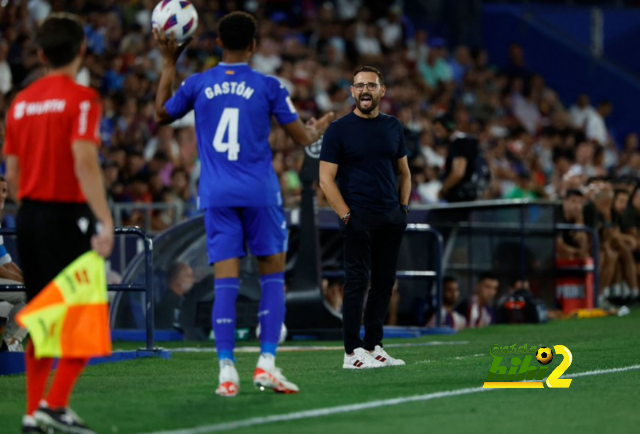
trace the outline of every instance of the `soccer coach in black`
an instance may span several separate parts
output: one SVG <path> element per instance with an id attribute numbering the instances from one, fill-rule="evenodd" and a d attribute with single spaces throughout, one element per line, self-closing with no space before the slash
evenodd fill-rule
<path id="1" fill-rule="evenodd" d="M 340 221 L 344 252 L 345 283 L 343 305 L 343 325 L 345 352 L 343 365 L 344 369 L 362 369 L 406 364 L 401 360 L 392 358 L 382 349 L 383 325 L 388 309 L 395 278 L 399 250 L 406 223 L 411 185 L 406 148 L 402 125 L 395 117 L 379 112 L 379 103 L 386 91 L 381 73 L 376 68 L 364 66 L 356 71 L 351 89 L 356 106 L 353 111 L 330 125 L 323 138 L 320 159 L 320 186 Z M 370 269 L 371 281 L 364 318 L 365 335 L 363 341 L 359 336 Z"/>

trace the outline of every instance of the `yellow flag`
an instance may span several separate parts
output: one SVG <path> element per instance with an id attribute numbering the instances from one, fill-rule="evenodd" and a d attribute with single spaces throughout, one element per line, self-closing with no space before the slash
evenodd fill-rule
<path id="1" fill-rule="evenodd" d="M 111 344 L 108 317 L 108 302 L 106 282 L 105 260 L 93 251 L 88 251 L 67 267 L 24 308 L 16 318 L 21 325 L 28 329 L 35 348 L 36 357 L 92 357 L 107 356 L 111 354 Z"/>

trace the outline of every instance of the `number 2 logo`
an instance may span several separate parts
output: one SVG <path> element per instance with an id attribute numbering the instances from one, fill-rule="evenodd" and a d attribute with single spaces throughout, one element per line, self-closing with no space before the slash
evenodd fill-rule
<path id="1" fill-rule="evenodd" d="M 555 345 L 554 349 L 556 353 L 563 356 L 563 360 L 552 372 L 547 378 L 546 383 L 548 388 L 569 388 L 569 387 L 573 379 L 561 379 L 560 377 L 562 376 L 572 363 L 572 355 L 569 349 L 562 345 Z"/>
<path id="2" fill-rule="evenodd" d="M 213 144 L 214 149 L 218 152 L 224 153 L 228 153 L 228 161 L 237 161 L 240 150 L 240 145 L 238 142 L 239 108 L 225 108 L 223 112 L 214 137 Z M 227 141 L 223 142 L 225 135 L 227 135 Z"/>

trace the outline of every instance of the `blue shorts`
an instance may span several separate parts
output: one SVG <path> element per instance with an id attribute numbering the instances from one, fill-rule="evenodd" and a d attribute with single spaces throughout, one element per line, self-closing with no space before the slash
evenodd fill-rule
<path id="1" fill-rule="evenodd" d="M 204 217 L 207 237 L 207 250 L 210 264 L 233 258 L 241 258 L 247 255 L 246 245 L 254 256 L 269 256 L 287 251 L 288 237 L 288 232 L 284 210 L 279 206 L 271 206 L 267 207 L 245 207 L 241 208 L 235 207 L 231 208 L 219 207 L 206 209 Z"/>

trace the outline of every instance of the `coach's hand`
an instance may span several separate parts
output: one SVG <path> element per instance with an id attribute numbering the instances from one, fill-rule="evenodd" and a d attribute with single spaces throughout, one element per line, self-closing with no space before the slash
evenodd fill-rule
<path id="1" fill-rule="evenodd" d="M 92 249 L 102 257 L 106 259 L 110 256 L 113 248 L 114 240 L 114 229 L 112 224 L 103 224 L 99 229 L 98 233 L 92 237 L 91 241 Z"/>
<path id="2" fill-rule="evenodd" d="M 165 61 L 169 61 L 175 64 L 180 56 L 187 46 L 194 38 L 190 37 L 180 44 L 177 42 L 173 33 L 169 37 L 157 27 L 153 27 L 153 35 Z"/>

